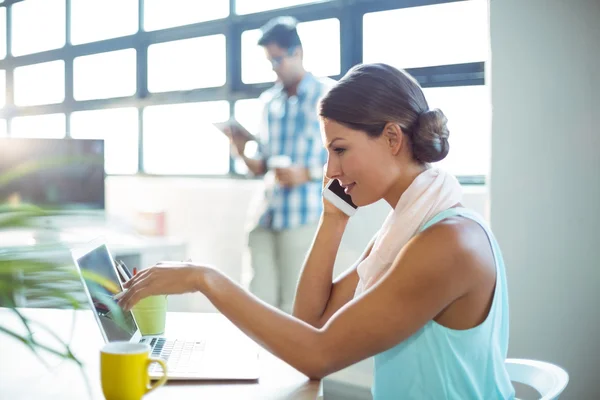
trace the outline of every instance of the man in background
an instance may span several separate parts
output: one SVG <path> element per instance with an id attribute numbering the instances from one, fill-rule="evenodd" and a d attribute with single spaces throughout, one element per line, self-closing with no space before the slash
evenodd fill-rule
<path id="1" fill-rule="evenodd" d="M 248 246 L 252 275 L 249 285 L 250 291 L 266 302 L 291 314 L 298 278 L 307 252 L 311 244 L 322 209 L 321 198 L 323 167 L 327 160 L 327 154 L 322 142 L 317 111 L 318 101 L 335 81 L 318 78 L 305 70 L 303 64 L 303 49 L 296 27 L 297 21 L 290 17 L 280 17 L 272 20 L 261 28 L 262 34 L 258 44 L 263 47 L 277 77 L 275 85 L 259 96 L 264 105 L 262 129 L 257 134 L 259 156 L 250 158 L 243 153 L 249 139 L 232 128 L 231 137 L 234 151 L 242 158 L 252 174 L 265 177 L 266 192 L 260 208 L 253 211 L 259 219 L 252 225 L 248 235 Z"/>

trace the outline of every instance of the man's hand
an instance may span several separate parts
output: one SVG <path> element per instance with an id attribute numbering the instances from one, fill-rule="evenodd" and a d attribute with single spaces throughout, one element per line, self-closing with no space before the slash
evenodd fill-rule
<path id="1" fill-rule="evenodd" d="M 294 187 L 309 181 L 310 179 L 308 170 L 306 167 L 296 166 L 292 166 L 287 168 L 276 168 L 275 170 L 276 178 L 278 183 L 285 187 Z"/>
<path id="2" fill-rule="evenodd" d="M 249 140 L 246 136 L 237 131 L 237 128 L 234 126 L 230 126 L 225 129 L 224 133 L 229 137 L 232 146 L 232 152 L 234 156 L 240 156 L 240 157 L 244 155 L 245 146 Z"/>

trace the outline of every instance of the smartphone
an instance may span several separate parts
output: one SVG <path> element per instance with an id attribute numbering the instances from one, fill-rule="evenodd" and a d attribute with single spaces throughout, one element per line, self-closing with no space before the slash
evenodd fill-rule
<path id="1" fill-rule="evenodd" d="M 333 204 L 339 209 L 349 216 L 353 216 L 356 212 L 358 207 L 352 201 L 351 196 L 345 193 L 344 188 L 342 188 L 337 179 L 333 179 L 328 182 L 323 190 L 323 197 Z"/>

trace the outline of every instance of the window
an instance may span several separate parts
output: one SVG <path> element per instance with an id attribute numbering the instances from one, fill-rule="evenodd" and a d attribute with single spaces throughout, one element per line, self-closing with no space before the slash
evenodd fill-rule
<path id="1" fill-rule="evenodd" d="M 4 107 L 5 106 L 6 92 L 6 71 L 4 70 L 0 70 L 0 108 Z"/>
<path id="2" fill-rule="evenodd" d="M 451 152 L 441 164 L 457 175 L 480 176 L 488 173 L 490 154 L 490 107 L 482 70 L 489 59 L 488 0 L 452 1 L 306 0 L 0 0 L 0 33 L 0 79 L 0 123 L 0 136 L 105 138 L 106 171 L 110 174 L 132 174 L 219 175 L 247 170 L 244 163 L 236 159 L 232 165 L 228 139 L 212 124 L 228 119 L 230 111 L 250 132 L 257 133 L 264 117 L 262 102 L 255 97 L 278 79 L 262 47 L 257 44 L 260 34 L 258 27 L 276 15 L 292 15 L 299 18 L 298 31 L 303 44 L 305 69 L 319 77 L 340 77 L 354 60 L 387 63 L 403 69 L 422 68 L 420 76 L 430 86 L 450 84 L 454 86 L 424 89 L 432 107 L 439 106 L 449 118 Z M 342 37 L 340 27 L 349 26 L 361 17 L 364 28 Z M 255 157 L 259 146 L 251 142 L 246 148 L 246 155 Z M 464 68 L 454 65 L 467 63 Z"/>
<path id="3" fill-rule="evenodd" d="M 66 129 L 66 121 L 65 114 L 60 113 L 58 114 L 51 114 L 16 117 L 12 119 L 10 133 L 12 137 L 29 138 L 61 138 L 65 137 Z"/>
<path id="4" fill-rule="evenodd" d="M 86 56 L 78 57 L 74 59 L 74 96 L 75 100 L 101 99 L 105 98 L 130 96 L 136 93 L 136 49 L 126 49 L 117 51 L 103 53 Z"/>
<path id="5" fill-rule="evenodd" d="M 187 0 L 144 0 L 144 30 L 151 31 L 206 21 L 214 20 L 224 18 L 229 15 L 229 0 L 215 0 L 209 1 Z"/>
<path id="6" fill-rule="evenodd" d="M 14 73 L 14 101 L 17 106 L 26 106 L 59 103 L 64 101 L 65 84 L 64 69 L 64 60 L 58 60 L 49 62 L 36 64 L 15 68 Z"/>
<path id="7" fill-rule="evenodd" d="M 304 57 L 304 65 L 307 70 L 318 76 L 331 76 L 340 74 L 340 26 L 338 18 L 298 23 L 297 30 L 303 45 Z M 244 31 L 241 38 L 242 50 L 242 81 L 248 84 L 252 83 L 269 82 L 275 81 L 276 77 L 262 47 L 257 44 L 261 33 L 259 29 Z"/>
<path id="8" fill-rule="evenodd" d="M 236 0 L 236 14 L 247 14 L 289 7 L 306 4 L 320 2 L 313 0 L 264 0 L 260 1 L 254 0 Z"/>
<path id="9" fill-rule="evenodd" d="M 479 86 L 448 87 L 442 88 L 425 88 L 424 92 L 430 109 L 437 108 L 442 110 L 448 119 L 450 151 L 447 157 L 438 164 L 456 175 L 487 175 L 490 169 L 491 149 L 491 100 L 488 86 Z"/>
<path id="10" fill-rule="evenodd" d="M 229 170 L 229 141 L 225 135 L 215 127 L 213 123 L 226 121 L 229 117 L 229 103 L 225 101 L 191 103 L 145 107 L 143 115 L 144 127 L 144 139 L 143 146 L 145 171 L 152 174 L 226 174 Z"/>
<path id="11" fill-rule="evenodd" d="M 399 68 L 409 68 L 483 61 L 488 59 L 489 46 L 487 2 L 483 0 L 472 0 L 470 1 L 461 1 L 438 5 L 434 5 L 371 13 L 364 15 L 363 58 L 364 63 L 377 62 L 387 63 Z"/>
<path id="12" fill-rule="evenodd" d="M 71 0 L 71 43 L 75 45 L 129 35 L 136 33 L 138 29 L 138 0 Z"/>
<path id="13" fill-rule="evenodd" d="M 86 111 L 74 112 L 71 116 L 71 124 L 70 128 L 72 137 L 82 139 L 105 139 L 105 169 L 108 174 L 135 174 L 138 170 L 138 111 L 136 107 L 125 108 Z"/>
<path id="14" fill-rule="evenodd" d="M 4 59 L 6 57 L 7 49 L 6 26 L 6 7 L 1 7 L 0 10 L 0 59 Z"/>
<path id="15" fill-rule="evenodd" d="M 148 51 L 148 88 L 150 92 L 161 92 L 221 86 L 225 84 L 226 78 L 226 59 L 225 38 L 224 34 L 208 36 L 156 44 L 149 46 Z"/>
<path id="16" fill-rule="evenodd" d="M 65 0 L 28 0 L 12 4 L 12 55 L 18 56 L 50 50 L 63 47 L 65 43 L 66 27 L 65 18 L 66 14 L 65 7 Z"/>

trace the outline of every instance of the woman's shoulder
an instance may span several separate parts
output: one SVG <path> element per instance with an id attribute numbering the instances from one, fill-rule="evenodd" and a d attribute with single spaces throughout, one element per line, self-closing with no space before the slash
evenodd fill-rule
<path id="1" fill-rule="evenodd" d="M 413 296 L 422 300 L 425 295 L 430 297 L 441 304 L 447 305 L 470 292 L 489 274 L 488 266 L 493 266 L 493 257 L 491 264 L 485 253 L 485 246 L 489 246 L 483 230 L 475 222 L 459 216 L 452 216 L 441 221 L 418 233 L 405 245 L 397 256 L 387 277 L 393 283 L 389 287 L 395 290 L 400 286 L 405 296 Z"/>
<path id="2" fill-rule="evenodd" d="M 437 253 L 450 263 L 462 268 L 477 268 L 481 265 L 482 257 L 486 256 L 490 251 L 491 246 L 485 228 L 476 220 L 458 214 L 447 217 L 433 224 L 413 237 L 410 243 L 408 251 L 429 252 L 433 251 Z"/>

